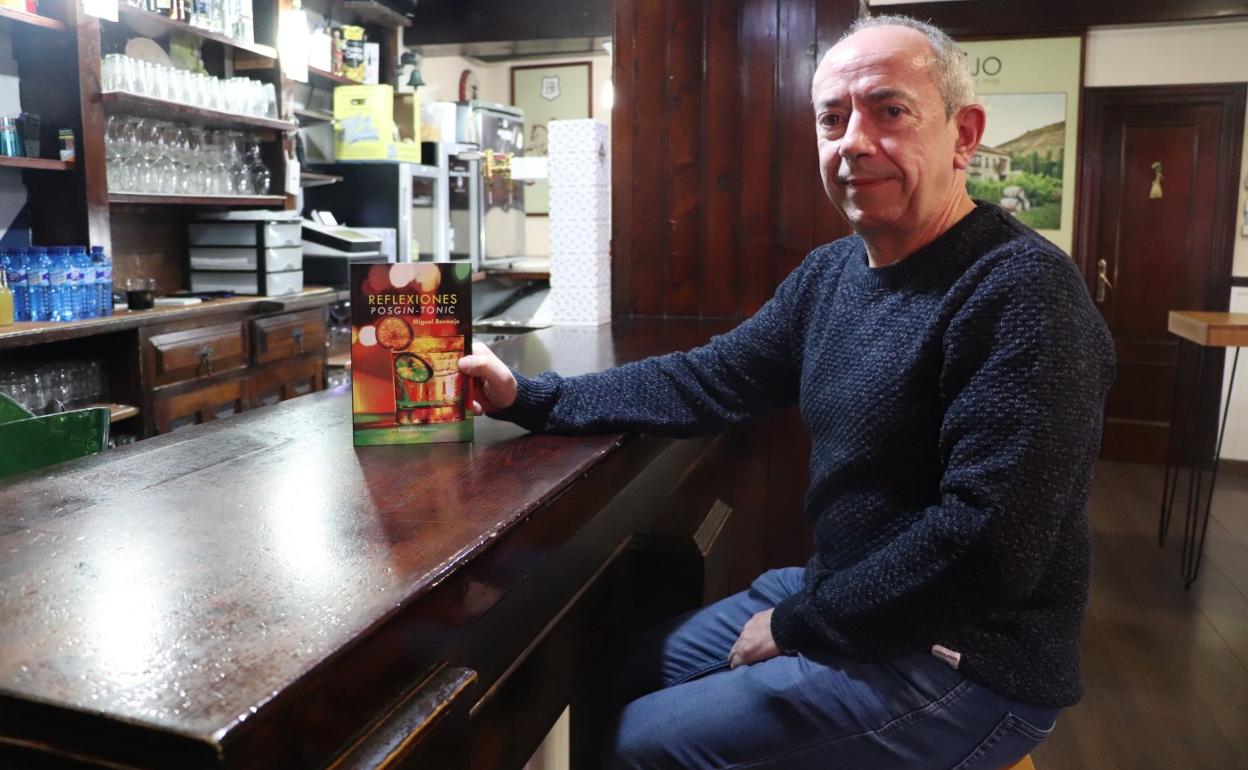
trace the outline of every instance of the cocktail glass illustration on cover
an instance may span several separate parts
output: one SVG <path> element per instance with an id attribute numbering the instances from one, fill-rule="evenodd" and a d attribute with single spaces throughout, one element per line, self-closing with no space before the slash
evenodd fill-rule
<path id="1" fill-rule="evenodd" d="M 378 342 L 392 351 L 392 374 L 395 397 L 395 423 L 403 425 L 454 422 L 464 419 L 463 376 L 458 369 L 458 361 L 465 353 L 464 336 L 414 338 L 406 322 L 400 318 L 387 318 L 378 325 Z"/>

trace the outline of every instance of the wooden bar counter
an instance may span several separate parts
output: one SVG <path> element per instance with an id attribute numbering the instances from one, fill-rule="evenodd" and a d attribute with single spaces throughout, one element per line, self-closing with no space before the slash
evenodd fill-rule
<path id="1" fill-rule="evenodd" d="M 508 423 L 479 419 L 474 444 L 354 448 L 350 440 L 350 393 L 338 388 L 170 434 L 0 484 L 0 767 L 231 768 L 519 767 L 576 691 L 578 671 L 599 649 L 620 609 L 615 566 L 640 533 L 695 535 L 705 558 L 727 530 L 724 497 L 734 434 L 682 441 L 619 434 L 577 438 L 530 435 Z M 499 344 L 502 358 L 530 374 L 549 367 L 569 375 L 699 343 L 728 324 L 658 321 L 537 332 Z"/>

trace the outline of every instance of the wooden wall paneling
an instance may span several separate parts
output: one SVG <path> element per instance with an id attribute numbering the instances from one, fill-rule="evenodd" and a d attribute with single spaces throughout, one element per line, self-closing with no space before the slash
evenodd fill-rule
<path id="1" fill-rule="evenodd" d="M 151 207 L 116 207 L 109 218 L 112 241 L 111 253 L 114 266 L 114 287 L 124 288 L 125 280 L 131 277 L 155 277 L 157 292 L 167 292 L 181 289 L 187 286 L 189 277 L 186 273 L 187 249 L 187 226 L 196 209 L 188 207 L 155 206 Z"/>
<path id="2" fill-rule="evenodd" d="M 776 140 L 773 165 L 776 176 L 774 205 L 775 215 L 775 252 L 770 264 L 769 286 L 777 286 L 796 267 L 814 244 L 813 217 L 818 200 L 810 194 L 810 178 L 818 173 L 811 94 L 811 84 L 818 56 L 816 5 L 808 0 L 781 0 L 779 10 L 776 82 Z"/>
<path id="3" fill-rule="evenodd" d="M 683 0 L 622 0 L 617 4 L 615 80 L 618 106 L 614 118 L 613 215 L 614 305 L 617 316 L 653 315 L 743 318 L 760 308 L 778 284 L 814 246 L 849 232 L 825 201 L 819 179 L 810 102 L 810 84 L 821 50 L 832 43 L 858 12 L 852 0 L 734 0 L 698 6 Z"/>
<path id="4" fill-rule="evenodd" d="M 625 311 L 630 314 L 658 316 L 666 310 L 664 275 L 660 261 L 667 251 L 664 235 L 668 199 L 667 140 L 669 135 L 680 128 L 668 124 L 664 106 L 664 84 L 667 68 L 666 2 L 662 0 L 634 0 L 636 7 L 636 26 L 632 41 L 634 78 L 632 92 L 623 98 L 634 100 L 634 115 L 629 140 L 633 147 L 631 183 L 617 184 L 616 189 L 632 196 L 633 244 L 626 271 L 631 280 L 631 306 Z"/>
<path id="5" fill-rule="evenodd" d="M 634 53 L 636 30 L 636 9 L 634 0 L 618 0 L 615 6 L 614 49 L 612 77 L 616 96 L 611 117 L 612 150 L 611 154 L 612 174 L 612 227 L 610 249 L 612 260 L 612 297 L 613 313 L 622 315 L 621 308 L 631 312 L 632 304 L 632 265 L 634 240 L 631 193 L 627 187 L 632 177 L 635 137 L 635 116 L 634 104 L 639 95 L 635 86 L 637 65 Z"/>
<path id="6" fill-rule="evenodd" d="M 823 54 L 835 44 L 858 16 L 857 8 L 840 0 L 816 0 L 817 54 L 816 67 Z M 811 195 L 815 201 L 813 216 L 813 243 L 819 245 L 850 235 L 852 231 L 828 199 L 821 178 L 816 167 Z M 813 107 L 809 126 L 810 138 L 817 162 L 817 148 L 815 141 Z"/>
<path id="7" fill-rule="evenodd" d="M 73 2 L 70 13 L 77 29 L 78 97 L 81 103 L 81 129 L 77 137 L 77 162 L 81 165 L 85 185 L 86 233 L 89 244 L 103 246 L 106 252 L 113 254 L 109 225 L 109 212 L 104 137 L 106 118 L 103 106 L 98 97 L 101 90 L 101 28 L 99 19 L 84 14 L 79 3 Z"/>
<path id="8" fill-rule="evenodd" d="M 738 29 L 742 0 L 723 0 L 705 9 L 705 72 L 703 80 L 702 138 L 703 150 L 702 175 L 702 195 L 703 201 L 701 263 L 701 306 L 699 315 L 713 317 L 734 317 L 737 313 L 739 293 L 736 278 L 742 264 L 737 213 L 741 190 L 741 157 L 752 144 L 743 135 L 741 123 L 744 104 L 742 99 L 741 74 L 743 66 Z"/>
<path id="9" fill-rule="evenodd" d="M 776 145 L 777 109 L 776 79 L 779 0 L 744 0 L 740 20 L 740 40 L 743 69 L 741 80 L 742 102 L 741 130 L 744 146 L 741 158 L 741 187 L 739 219 L 741 247 L 740 269 L 738 275 L 739 296 L 735 316 L 740 317 L 753 313 L 769 298 L 774 288 L 770 283 L 770 262 L 774 255 L 773 222 L 774 159 L 771 154 Z"/>
<path id="10" fill-rule="evenodd" d="M 611 34 L 612 14 L 612 0 L 510 0 L 504 3 L 493 0 L 456 0 L 452 2 L 412 2 L 407 10 L 414 20 L 405 41 L 410 44 L 423 44 L 492 41 L 547 40 L 587 37 L 604 37 Z"/>
<path id="11" fill-rule="evenodd" d="M 668 193 L 664 257 L 665 277 L 665 301 L 662 314 L 670 316 L 698 316 L 701 307 L 702 197 L 701 181 L 703 50 L 703 4 L 698 0 L 668 0 L 667 9 L 667 73 L 663 103 L 667 122 L 682 126 L 685 130 L 665 132 L 666 141 L 664 169 L 669 176 L 666 186 Z"/>

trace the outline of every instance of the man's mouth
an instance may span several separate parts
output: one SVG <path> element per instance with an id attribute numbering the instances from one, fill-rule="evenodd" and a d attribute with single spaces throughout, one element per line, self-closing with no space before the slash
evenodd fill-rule
<path id="1" fill-rule="evenodd" d="M 845 186 L 852 188 L 861 188 L 876 185 L 888 180 L 888 177 L 851 177 L 843 179 Z"/>

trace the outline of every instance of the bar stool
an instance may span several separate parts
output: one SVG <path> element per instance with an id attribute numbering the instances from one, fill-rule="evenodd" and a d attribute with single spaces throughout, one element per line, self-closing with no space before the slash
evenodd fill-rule
<path id="1" fill-rule="evenodd" d="M 1035 770 L 1035 767 L 1029 755 L 1028 755 L 1017 763 L 1002 770 Z"/>
<path id="2" fill-rule="evenodd" d="M 1193 377 L 1196 391 L 1184 412 L 1185 428 L 1192 432 L 1192 440 L 1187 448 L 1190 471 L 1185 510 L 1181 570 L 1186 588 L 1190 588 L 1198 574 L 1207 533 L 1220 452 L 1230 409 L 1229 396 L 1233 389 L 1240 347 L 1248 345 L 1248 314 L 1192 311 L 1170 311 L 1167 330 L 1179 338 L 1179 351 L 1172 405 L 1171 423 L 1158 533 L 1159 546 L 1164 546 L 1182 465 L 1179 456 L 1179 411 L 1185 346 L 1195 346 Z M 1213 399 L 1213 405 L 1204 404 L 1203 393 L 1215 384 L 1206 382 L 1206 359 L 1210 348 L 1235 348 L 1228 390 L 1227 406 L 1215 435 L 1210 435 L 1206 425 L 1215 422 L 1220 399 Z M 1205 473 L 1210 475 L 1207 496 L 1202 502 Z M 1212 453 L 1206 457 L 1205 451 L 1212 443 Z"/>

